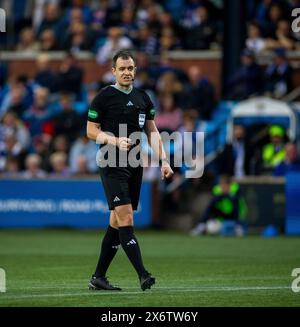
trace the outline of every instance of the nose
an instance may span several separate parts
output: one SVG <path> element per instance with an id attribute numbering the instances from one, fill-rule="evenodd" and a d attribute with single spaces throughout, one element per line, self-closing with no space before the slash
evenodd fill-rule
<path id="1" fill-rule="evenodd" d="M 124 73 L 127 75 L 131 75 L 132 74 L 132 70 L 129 68 L 125 68 L 123 72 Z"/>

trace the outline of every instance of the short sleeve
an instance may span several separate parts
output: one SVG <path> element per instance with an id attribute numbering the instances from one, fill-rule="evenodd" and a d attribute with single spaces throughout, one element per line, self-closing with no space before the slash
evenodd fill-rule
<path id="1" fill-rule="evenodd" d="M 96 123 L 101 123 L 101 119 L 103 115 L 104 103 L 104 98 L 103 94 L 99 93 L 93 100 L 90 105 L 88 111 L 88 121 Z"/>
<path id="2" fill-rule="evenodd" d="M 150 98 L 146 92 L 145 93 L 146 109 L 146 120 L 153 120 L 155 116 L 155 108 Z"/>

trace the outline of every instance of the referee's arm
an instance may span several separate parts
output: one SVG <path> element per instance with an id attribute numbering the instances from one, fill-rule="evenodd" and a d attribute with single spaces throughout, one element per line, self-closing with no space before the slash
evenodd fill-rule
<path id="1" fill-rule="evenodd" d="M 146 123 L 145 130 L 148 140 L 149 143 L 159 160 L 162 164 L 161 171 L 161 175 L 162 179 L 171 177 L 174 173 L 169 164 L 163 145 L 161 137 L 159 133 L 155 124 L 154 120 L 146 120 Z"/>
<path id="2" fill-rule="evenodd" d="M 87 124 L 87 137 L 92 140 L 96 141 L 97 144 L 110 144 L 116 146 L 117 146 L 122 150 L 129 150 L 130 146 L 131 146 L 130 141 L 128 138 L 124 137 L 120 137 L 120 138 L 113 136 L 109 135 L 101 130 L 100 124 L 88 121 Z"/>

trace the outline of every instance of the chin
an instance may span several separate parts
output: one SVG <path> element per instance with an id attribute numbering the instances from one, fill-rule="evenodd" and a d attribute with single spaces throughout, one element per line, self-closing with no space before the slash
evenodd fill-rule
<path id="1" fill-rule="evenodd" d="M 123 81 L 121 85 L 124 86 L 128 86 L 132 84 L 134 82 L 132 81 L 124 81 L 124 83 Z"/>

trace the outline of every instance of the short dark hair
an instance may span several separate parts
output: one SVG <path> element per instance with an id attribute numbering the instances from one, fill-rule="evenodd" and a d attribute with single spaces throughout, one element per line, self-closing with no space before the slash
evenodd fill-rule
<path id="1" fill-rule="evenodd" d="M 130 51 L 126 50 L 119 50 L 118 53 L 117 51 L 113 57 L 112 62 L 112 66 L 115 67 L 116 67 L 116 63 L 119 57 L 120 58 L 124 59 L 127 60 L 125 59 L 129 59 L 131 58 L 134 62 L 135 65 L 135 59 L 133 55 Z"/>
<path id="2" fill-rule="evenodd" d="M 219 182 L 223 181 L 222 182 L 227 184 L 227 185 L 231 184 L 232 180 L 230 175 L 224 174 L 225 175 L 221 175 L 219 179 Z"/>

